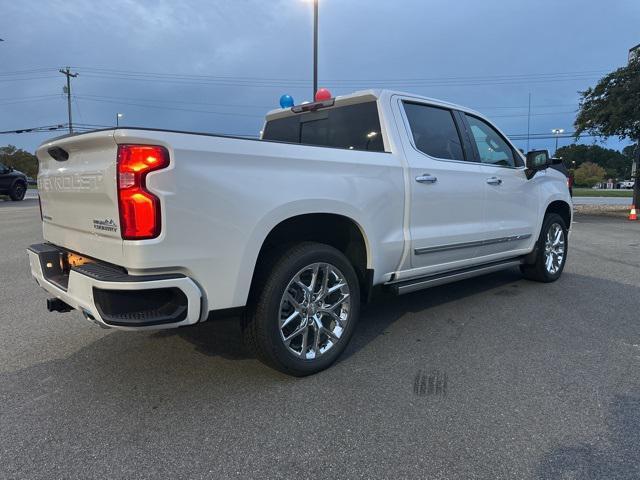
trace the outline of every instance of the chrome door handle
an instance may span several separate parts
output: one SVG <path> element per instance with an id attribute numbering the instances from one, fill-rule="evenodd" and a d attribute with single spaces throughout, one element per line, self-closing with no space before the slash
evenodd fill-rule
<path id="1" fill-rule="evenodd" d="M 437 182 L 437 177 L 427 174 L 423 174 L 423 175 L 416 177 L 415 180 L 420 183 L 433 183 Z"/>
<path id="2" fill-rule="evenodd" d="M 503 180 L 497 177 L 491 177 L 486 180 L 487 184 L 492 185 L 501 185 Z"/>

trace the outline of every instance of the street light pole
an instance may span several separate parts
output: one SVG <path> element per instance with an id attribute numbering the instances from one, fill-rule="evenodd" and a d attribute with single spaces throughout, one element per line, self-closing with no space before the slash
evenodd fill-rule
<path id="1" fill-rule="evenodd" d="M 558 139 L 560 134 L 564 133 L 564 129 L 560 128 L 555 128 L 551 130 L 553 131 L 552 132 L 555 136 L 555 145 L 554 156 L 555 156 L 558 149 Z"/>
<path id="2" fill-rule="evenodd" d="M 117 113 L 116 116 L 116 126 L 119 127 L 119 119 L 123 117 L 123 114 L 121 113 Z"/>
<path id="3" fill-rule="evenodd" d="M 312 101 L 316 100 L 315 99 L 315 95 L 318 90 L 318 10 L 319 12 L 318 0 L 313 0 L 314 14 L 313 52 L 313 84 Z"/>

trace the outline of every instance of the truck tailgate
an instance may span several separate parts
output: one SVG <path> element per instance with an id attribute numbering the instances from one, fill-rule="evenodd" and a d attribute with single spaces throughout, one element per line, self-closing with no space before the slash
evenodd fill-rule
<path id="1" fill-rule="evenodd" d="M 88 134 L 60 138 L 44 144 L 36 151 L 39 163 L 38 186 L 42 210 L 44 238 L 48 241 L 83 254 L 115 263 L 122 255 L 122 241 L 119 226 L 119 217 L 116 176 L 117 145 L 113 137 L 113 131 L 101 131 Z"/>

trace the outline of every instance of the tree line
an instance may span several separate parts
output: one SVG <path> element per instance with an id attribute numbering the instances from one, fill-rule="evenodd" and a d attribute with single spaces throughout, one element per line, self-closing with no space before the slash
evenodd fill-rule
<path id="1" fill-rule="evenodd" d="M 635 145 L 626 146 L 622 151 L 602 147 L 598 145 L 584 145 L 572 144 L 558 149 L 555 156 L 563 159 L 566 166 L 573 174 L 575 185 L 591 187 L 598 183 L 610 178 L 616 181 L 627 180 L 631 178 L 632 165 Z"/>
<path id="2" fill-rule="evenodd" d="M 579 109 L 574 124 L 577 138 L 583 131 L 603 138 L 617 137 L 621 140 L 627 139 L 637 144 L 626 148 L 621 152 L 625 158 L 632 158 L 640 154 L 640 54 L 630 54 L 629 63 L 625 66 L 617 69 L 601 78 L 596 85 L 580 93 L 581 97 Z M 625 160 L 615 156 L 600 165 L 594 162 L 584 163 L 575 170 L 575 179 L 577 184 L 578 178 L 586 184 L 592 183 L 596 178 L 604 174 L 616 172 L 615 178 L 621 179 L 628 179 L 631 172 L 627 173 Z M 640 167 L 636 170 L 633 200 L 634 205 L 640 204 Z M 590 175 L 582 175 L 586 169 L 590 171 Z"/>

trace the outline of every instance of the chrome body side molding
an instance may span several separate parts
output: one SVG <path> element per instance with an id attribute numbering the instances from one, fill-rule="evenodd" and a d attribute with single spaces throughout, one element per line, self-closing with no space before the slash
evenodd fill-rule
<path id="1" fill-rule="evenodd" d="M 517 235 L 492 239 L 444 245 L 414 249 L 414 253 L 418 255 L 451 250 L 476 247 L 523 240 L 530 238 L 533 234 L 524 234 L 520 235 Z"/>

